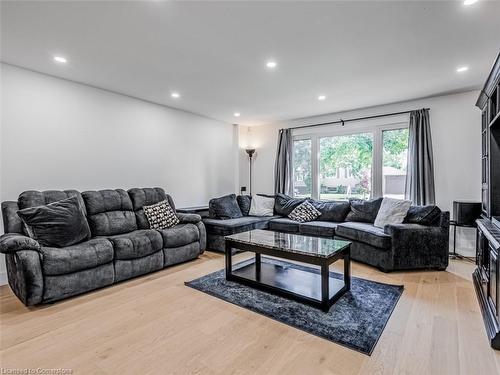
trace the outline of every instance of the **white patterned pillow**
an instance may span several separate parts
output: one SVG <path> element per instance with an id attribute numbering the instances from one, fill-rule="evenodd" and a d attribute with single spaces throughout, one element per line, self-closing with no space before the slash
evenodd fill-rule
<path id="1" fill-rule="evenodd" d="M 176 225 L 180 222 L 175 212 L 166 200 L 160 202 L 153 205 L 143 207 L 144 212 L 147 219 L 150 225 L 150 229 L 164 229 L 172 227 Z"/>
<path id="2" fill-rule="evenodd" d="M 293 208 L 292 212 L 287 216 L 292 220 L 299 222 L 307 222 L 312 221 L 319 217 L 321 214 L 309 201 L 305 201 L 294 209 Z"/>

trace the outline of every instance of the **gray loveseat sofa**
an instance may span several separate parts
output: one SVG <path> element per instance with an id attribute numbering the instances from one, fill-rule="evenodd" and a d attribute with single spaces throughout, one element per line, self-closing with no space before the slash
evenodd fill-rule
<path id="1" fill-rule="evenodd" d="M 432 212 L 433 218 L 429 223 L 422 219 L 418 213 L 407 219 L 403 224 L 387 225 L 383 228 L 374 227 L 373 222 L 365 222 L 345 221 L 350 208 L 348 202 L 324 202 L 308 199 L 322 211 L 322 215 L 315 221 L 300 223 L 289 219 L 285 214 L 303 201 L 281 195 L 281 200 L 277 199 L 274 208 L 275 216 L 260 217 L 248 216 L 242 206 L 243 217 L 221 220 L 213 217 L 203 219 L 207 232 L 207 249 L 215 251 L 224 252 L 224 236 L 254 229 L 267 229 L 275 231 L 333 238 L 345 239 L 351 241 L 351 259 L 376 267 L 385 272 L 400 270 L 429 269 L 445 270 L 448 265 L 449 239 L 449 212 L 442 212 L 437 208 L 428 206 L 428 212 Z M 412 206 L 411 212 L 418 211 L 419 206 Z"/>
<path id="2" fill-rule="evenodd" d="M 150 229 L 142 207 L 168 200 L 171 207 L 175 209 L 173 199 L 160 188 L 135 188 L 127 191 L 121 189 L 79 192 L 74 190 L 58 191 L 26 191 L 19 196 L 18 201 L 10 201 L 2 202 L 2 211 L 5 234 L 0 237 L 0 251 L 6 255 L 6 261 L 9 285 L 19 299 L 27 306 L 55 301 L 109 285 L 141 275 L 156 271 L 168 266 L 196 258 L 204 251 L 206 244 L 206 231 L 200 215 L 177 213 L 180 223 L 172 228 L 157 230 Z M 92 236 L 90 240 L 62 248 L 43 247 L 35 240 L 27 236 L 17 212 L 20 209 L 43 205 L 62 200 L 77 195 L 85 212 Z"/>

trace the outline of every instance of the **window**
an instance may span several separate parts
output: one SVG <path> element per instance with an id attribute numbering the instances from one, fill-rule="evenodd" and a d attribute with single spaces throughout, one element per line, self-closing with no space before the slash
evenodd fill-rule
<path id="1" fill-rule="evenodd" d="M 293 193 L 295 197 L 312 197 L 312 161 L 311 156 L 312 152 L 311 148 L 312 144 L 311 139 L 303 139 L 301 140 L 295 140 L 293 143 Z"/>
<path id="2" fill-rule="evenodd" d="M 319 170 L 320 192 L 319 199 L 326 200 L 334 200 L 351 198 L 360 198 L 367 199 L 371 196 L 372 177 L 373 149 L 373 137 L 371 133 L 360 133 L 358 134 L 325 137 L 319 138 L 320 152 Z"/>
<path id="3" fill-rule="evenodd" d="M 382 192 L 384 197 L 388 197 L 400 199 L 404 199 L 407 168 L 408 140 L 408 129 L 383 130 L 383 149 Z"/>
<path id="4" fill-rule="evenodd" d="M 344 128 L 316 129 L 299 132 L 294 138 L 293 147 L 293 185 L 295 197 L 310 197 L 323 200 L 343 200 L 351 198 L 357 198 L 366 199 L 383 196 L 403 199 L 405 190 L 408 147 L 408 133 L 407 122 L 403 120 L 401 122 L 386 124 L 380 122 L 370 127 L 366 126 L 353 126 L 351 133 Z"/>

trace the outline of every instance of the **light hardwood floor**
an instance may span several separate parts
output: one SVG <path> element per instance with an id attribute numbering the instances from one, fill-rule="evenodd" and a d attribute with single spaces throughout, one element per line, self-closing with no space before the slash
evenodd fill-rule
<path id="1" fill-rule="evenodd" d="M 29 309 L 23 306 L 6 286 L 0 288 L 0 368 L 71 368 L 74 374 L 469 374 L 500 374 L 500 354 L 489 347 L 470 276 L 473 267 L 469 262 L 452 261 L 446 272 L 411 272 L 384 274 L 372 268 L 352 262 L 353 276 L 389 283 L 404 284 L 405 290 L 372 355 L 367 356 L 285 325 L 184 286 L 184 282 L 223 268 L 223 256 L 206 252 L 200 259 L 65 301 L 43 307 Z M 240 254 L 241 260 L 250 255 Z"/>

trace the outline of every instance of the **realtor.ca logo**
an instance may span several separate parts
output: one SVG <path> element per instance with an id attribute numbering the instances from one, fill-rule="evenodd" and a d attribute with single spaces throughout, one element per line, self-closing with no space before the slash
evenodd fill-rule
<path id="1" fill-rule="evenodd" d="M 0 375 L 30 375 L 32 374 L 37 375 L 66 375 L 73 374 L 73 370 L 64 368 L 0 368 Z"/>

